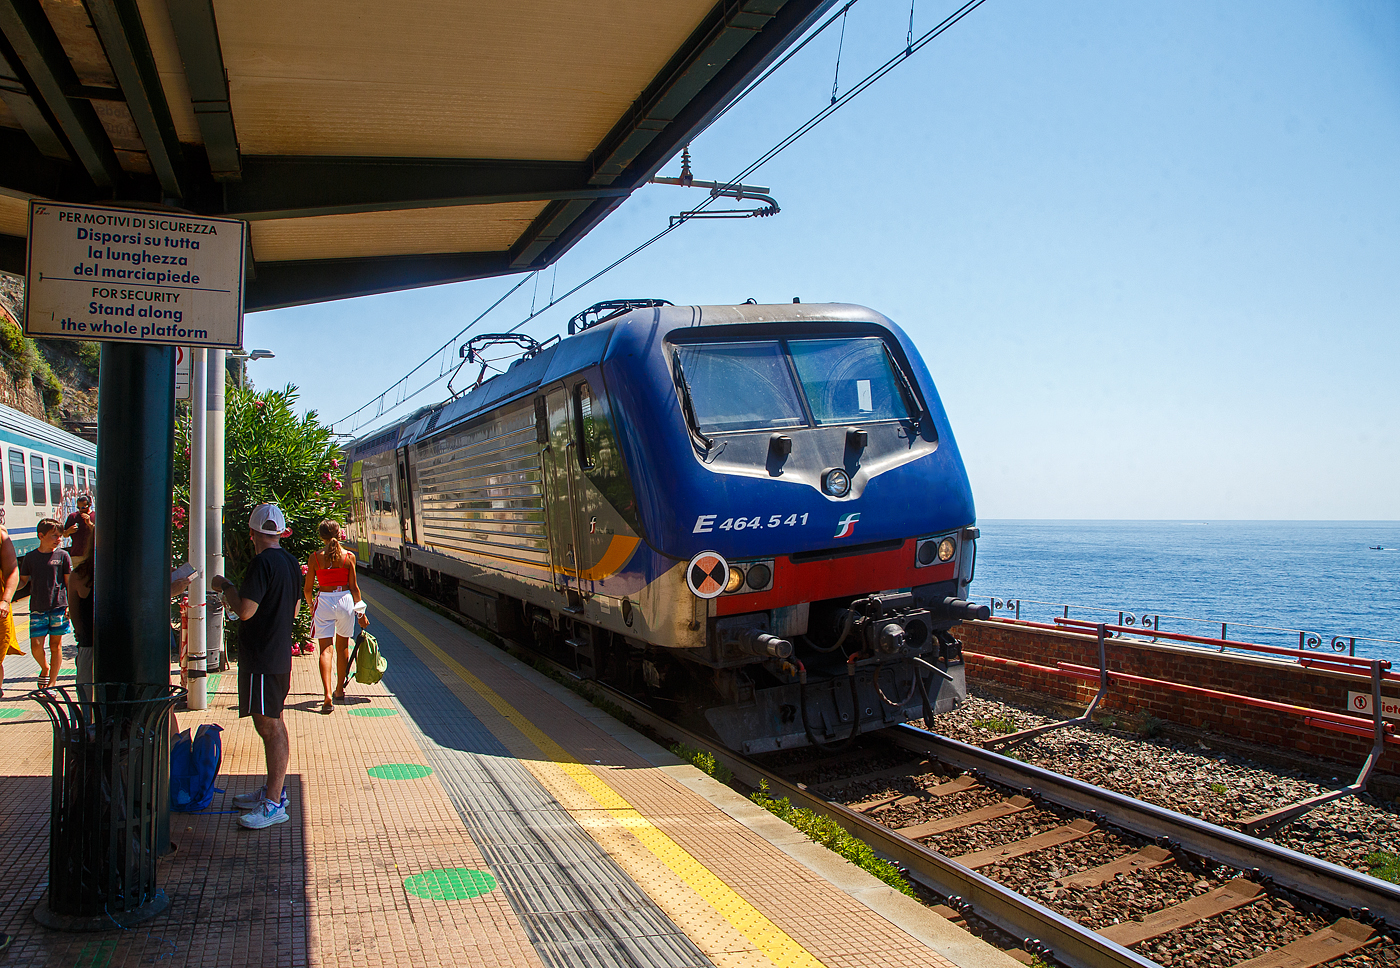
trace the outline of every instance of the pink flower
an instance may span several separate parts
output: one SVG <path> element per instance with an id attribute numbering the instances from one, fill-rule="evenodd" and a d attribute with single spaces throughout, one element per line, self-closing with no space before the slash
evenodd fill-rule
<path id="1" fill-rule="evenodd" d="M 255 409 L 262 410 L 265 406 L 265 401 L 255 401 Z"/>
<path id="2" fill-rule="evenodd" d="M 333 488 L 337 491 L 341 490 L 344 486 L 340 480 L 334 480 L 333 483 Z"/>
<path id="3" fill-rule="evenodd" d="M 331 461 L 331 465 L 332 469 L 339 469 L 341 466 L 341 462 L 337 459 L 333 458 Z"/>
<path id="4" fill-rule="evenodd" d="M 308 571 L 308 565 L 303 564 L 301 567 L 301 574 L 306 575 Z"/>

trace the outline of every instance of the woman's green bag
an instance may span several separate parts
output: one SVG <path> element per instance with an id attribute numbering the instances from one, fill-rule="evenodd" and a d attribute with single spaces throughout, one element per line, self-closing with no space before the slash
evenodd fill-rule
<path id="1" fill-rule="evenodd" d="M 375 637 L 365 629 L 359 632 L 355 652 L 355 681 L 361 684 L 374 684 L 379 682 L 387 668 L 387 661 L 381 654 Z"/>

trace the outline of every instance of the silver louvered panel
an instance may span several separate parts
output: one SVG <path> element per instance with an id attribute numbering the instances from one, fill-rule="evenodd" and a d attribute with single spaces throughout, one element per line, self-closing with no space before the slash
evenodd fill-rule
<path id="1" fill-rule="evenodd" d="M 533 407 L 517 408 L 490 421 L 428 440 L 415 447 L 416 469 L 421 495 L 422 542 L 442 552 L 505 558 L 547 568 L 549 561 L 541 466 Z"/>

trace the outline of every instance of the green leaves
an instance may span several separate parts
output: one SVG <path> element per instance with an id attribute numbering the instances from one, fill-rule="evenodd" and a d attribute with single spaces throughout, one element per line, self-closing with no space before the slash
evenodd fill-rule
<path id="1" fill-rule="evenodd" d="M 226 390 L 224 550 L 227 576 L 237 583 L 242 579 L 254 555 L 247 521 L 252 510 L 258 503 L 273 502 L 280 506 L 293 533 L 281 543 L 304 564 L 321 545 L 316 528 L 326 518 L 341 520 L 348 500 L 339 463 L 339 450 L 328 426 L 321 424 L 315 411 L 297 412 L 298 391 L 294 385 L 261 392 L 229 385 Z M 189 507 L 189 408 L 183 405 L 176 421 L 174 509 Z M 175 563 L 185 561 L 188 545 L 187 516 L 173 511 L 172 551 Z M 298 614 L 299 641 L 309 637 L 309 616 Z"/>

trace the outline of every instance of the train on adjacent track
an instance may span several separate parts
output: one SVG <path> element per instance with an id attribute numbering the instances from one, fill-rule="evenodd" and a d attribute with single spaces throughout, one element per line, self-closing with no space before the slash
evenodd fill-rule
<path id="1" fill-rule="evenodd" d="M 906 333 L 879 312 L 846 304 L 675 306 L 660 299 L 600 303 L 571 320 L 569 338 L 526 346 L 509 368 L 460 395 L 354 441 L 345 448 L 350 538 L 364 566 L 438 600 L 502 635 L 561 658 L 582 677 L 602 679 L 745 752 L 841 744 L 856 735 L 951 709 L 967 695 L 960 648 L 950 629 L 987 611 L 967 601 L 978 535 L 968 477 L 929 371 Z"/>
<path id="2" fill-rule="evenodd" d="M 39 521 L 47 516 L 64 520 L 75 508 L 78 494 L 94 494 L 96 486 L 96 448 L 93 443 L 7 406 L 0 405 L 0 449 L 4 452 L 0 467 L 0 519 L 12 539 L 18 555 L 38 547 L 36 528 Z"/>

